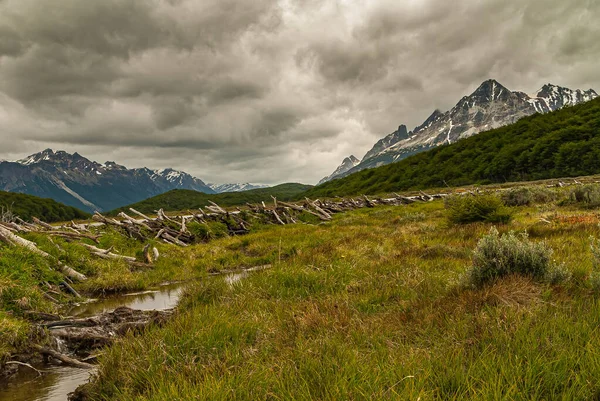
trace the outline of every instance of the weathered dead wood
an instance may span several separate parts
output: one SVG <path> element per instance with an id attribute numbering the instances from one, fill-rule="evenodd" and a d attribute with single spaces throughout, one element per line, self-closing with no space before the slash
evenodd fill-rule
<path id="1" fill-rule="evenodd" d="M 235 274 L 239 273 L 252 272 L 266 270 L 272 268 L 272 264 L 267 264 L 265 265 L 261 265 L 247 268 L 231 269 L 221 270 L 217 272 L 212 272 L 207 275 L 211 276 L 216 276 L 230 274 Z"/>
<path id="2" fill-rule="evenodd" d="M 62 273 L 67 276 L 71 278 L 76 280 L 83 281 L 87 279 L 87 277 L 68 266 L 64 264 L 47 253 L 39 249 L 36 244 L 18 236 L 2 227 L 0 227 L 0 234 L 1 238 L 7 238 L 9 242 L 25 248 L 39 255 L 52 260 L 59 268 Z"/>
<path id="3" fill-rule="evenodd" d="M 123 223 L 120 222 L 112 218 L 107 218 L 102 215 L 98 212 L 95 212 L 92 218 L 95 222 L 96 221 L 109 225 L 114 225 L 118 227 L 123 227 Z"/>
<path id="4" fill-rule="evenodd" d="M 130 224 L 139 226 L 151 231 L 153 230 L 144 222 L 136 219 L 135 219 L 123 212 L 121 212 L 117 215 L 122 218 Z"/>
<path id="5" fill-rule="evenodd" d="M 217 204 L 214 202 L 209 200 L 208 202 L 215 208 L 217 209 L 219 213 L 223 214 L 227 214 L 227 212 Z"/>
<path id="6" fill-rule="evenodd" d="M 112 259 L 123 260 L 129 262 L 136 262 L 136 258 L 128 256 L 121 255 L 110 252 L 110 249 L 106 250 L 91 245 L 85 244 L 80 244 L 84 247 L 90 251 L 95 255 L 102 258 L 107 259 Z"/>
<path id="7" fill-rule="evenodd" d="M 30 364 L 18 361 L 9 361 L 4 364 L 10 365 L 11 364 L 27 367 L 35 371 L 40 376 L 41 376 L 46 373 L 49 373 L 46 371 L 40 370 L 34 367 Z"/>
<path id="8" fill-rule="evenodd" d="M 143 249 L 144 260 L 148 265 L 149 266 L 155 262 L 159 257 L 159 253 L 157 249 L 158 248 L 152 247 L 154 248 L 150 249 L 150 244 L 146 244 Z"/>
<path id="9" fill-rule="evenodd" d="M 37 350 L 40 354 L 47 355 L 61 362 L 66 365 L 78 368 L 85 369 L 92 369 L 94 366 L 90 364 L 83 362 L 77 360 L 66 355 L 60 353 L 51 349 L 34 344 L 33 348 Z"/>
<path id="10" fill-rule="evenodd" d="M 129 208 L 130 211 L 135 214 L 147 221 L 153 220 L 144 214 L 140 212 L 135 209 L 131 208 Z"/>
<path id="11" fill-rule="evenodd" d="M 17 222 L 22 226 L 27 228 L 30 230 L 37 230 L 37 227 L 34 225 L 23 220 L 19 217 L 17 215 L 16 219 L 16 223 Z"/>
<path id="12" fill-rule="evenodd" d="M 310 198 L 305 198 L 306 202 L 306 204 L 316 210 L 319 215 L 323 217 L 322 219 L 327 221 L 332 219 L 331 215 L 325 211 L 314 202 L 309 199 Z"/>
<path id="13" fill-rule="evenodd" d="M 296 211 L 300 211 L 301 212 L 305 210 L 303 207 L 295 204 L 281 201 L 278 201 L 278 203 L 284 206 L 294 210 Z"/>
<path id="14" fill-rule="evenodd" d="M 67 291 L 73 295 L 78 298 L 83 298 L 70 284 L 65 281 L 62 281 L 61 284 Z"/>
<path id="15" fill-rule="evenodd" d="M 183 247 L 187 247 L 189 245 L 178 239 L 172 236 L 165 231 L 163 231 L 160 237 L 170 242 Z"/>
<path id="16" fill-rule="evenodd" d="M 70 239 L 88 239 L 93 241 L 97 243 L 100 237 L 99 235 L 95 235 L 83 233 L 75 232 L 58 231 L 54 230 L 55 231 L 35 231 L 38 233 L 54 236 Z"/>
<path id="17" fill-rule="evenodd" d="M 285 222 L 283 222 L 277 213 L 276 210 L 273 210 L 271 211 L 274 216 L 279 224 L 284 225 L 285 225 Z"/>

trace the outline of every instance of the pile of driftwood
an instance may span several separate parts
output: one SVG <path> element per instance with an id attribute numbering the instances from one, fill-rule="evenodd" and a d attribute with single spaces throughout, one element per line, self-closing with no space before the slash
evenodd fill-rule
<path id="1" fill-rule="evenodd" d="M 446 194 L 429 195 L 424 192 L 418 195 L 409 197 L 396 194 L 390 198 L 363 197 L 323 201 L 306 199 L 302 202 L 282 202 L 273 197 L 268 205 L 263 202 L 256 204 L 248 204 L 245 209 L 226 210 L 212 201 L 209 206 L 175 216 L 169 216 L 161 209 L 156 211 L 156 217 L 152 218 L 134 209 L 130 209 L 131 215 L 121 212 L 116 218 L 108 217 L 96 212 L 93 217 L 94 222 L 84 224 L 72 222 L 58 226 L 51 225 L 36 218 L 30 223 L 17 218 L 10 222 L 0 222 L 0 241 L 12 246 L 24 247 L 37 254 L 51 260 L 58 270 L 64 274 L 66 278 L 64 285 L 67 290 L 79 298 L 79 295 L 68 283 L 86 280 L 86 276 L 78 272 L 46 252 L 38 248 L 36 244 L 18 235 L 28 233 L 40 233 L 52 237 L 58 237 L 70 241 L 77 241 L 95 257 L 106 259 L 122 260 L 134 268 L 150 268 L 160 255 L 157 249 L 148 243 L 143 248 L 143 260 L 138 260 L 134 257 L 117 254 L 111 249 L 103 249 L 98 247 L 102 227 L 114 227 L 125 235 L 145 242 L 154 239 L 170 244 L 185 247 L 205 239 L 199 237 L 188 229 L 192 222 L 207 225 L 211 222 L 219 222 L 226 225 L 229 235 L 240 235 L 248 233 L 255 222 L 284 225 L 301 223 L 301 214 L 312 215 L 322 221 L 330 221 L 333 214 L 368 207 L 374 207 L 380 205 L 402 205 L 417 202 L 424 202 L 447 196 Z"/>
<path id="2" fill-rule="evenodd" d="M 249 232 L 253 221 L 280 225 L 295 224 L 301 221 L 299 217 L 303 213 L 313 215 L 323 221 L 331 220 L 333 214 L 368 207 L 374 207 L 378 205 L 400 205 L 423 201 L 429 201 L 446 196 L 446 194 L 429 195 L 422 192 L 420 195 L 408 197 L 395 194 L 393 198 L 370 198 L 366 196 L 336 200 L 323 201 L 306 199 L 302 202 L 297 203 L 278 201 L 274 196 L 268 205 L 263 202 L 256 204 L 247 204 L 245 209 L 226 210 L 212 201 L 209 206 L 175 216 L 167 216 L 163 209 L 157 210 L 155 218 L 151 218 L 132 208 L 129 209 L 132 215 L 122 212 L 118 214 L 118 219 L 104 216 L 96 212 L 93 217 L 97 224 L 108 225 L 118 228 L 131 237 L 144 241 L 153 237 L 166 243 L 182 246 L 187 246 L 200 240 L 187 228 L 191 222 L 208 225 L 209 222 L 219 222 L 226 225 L 229 235 L 241 235 Z"/>

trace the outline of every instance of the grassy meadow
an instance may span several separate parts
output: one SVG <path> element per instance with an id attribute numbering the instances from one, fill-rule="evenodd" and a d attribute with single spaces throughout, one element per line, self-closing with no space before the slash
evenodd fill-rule
<path id="1" fill-rule="evenodd" d="M 326 400 L 545 399 L 597 399 L 600 395 L 600 303 L 597 294 L 600 287 L 591 237 L 600 236 L 595 187 L 561 189 L 556 197 L 546 190 L 505 198 L 497 214 L 510 216 L 499 221 L 455 222 L 453 205 L 438 201 L 398 207 L 379 207 L 335 215 L 331 223 L 263 227 L 244 237 L 223 238 L 188 248 L 169 250 L 173 263 L 196 277 L 216 270 L 272 264 L 272 269 L 252 273 L 231 284 L 220 278 L 205 278 L 189 286 L 175 317 L 164 326 L 151 328 L 141 336 L 124 338 L 103 353 L 97 379 L 84 392 L 88 400 Z M 469 281 L 478 258 L 490 249 L 475 251 L 481 238 L 494 242 L 494 226 L 508 245 L 520 241 L 516 259 L 532 249 L 543 253 L 543 262 L 562 274 L 551 276 L 527 274 L 527 263 L 537 263 L 539 258 L 524 262 L 523 274 L 508 274 L 477 283 Z M 502 262 L 510 268 L 522 261 L 510 258 Z"/>

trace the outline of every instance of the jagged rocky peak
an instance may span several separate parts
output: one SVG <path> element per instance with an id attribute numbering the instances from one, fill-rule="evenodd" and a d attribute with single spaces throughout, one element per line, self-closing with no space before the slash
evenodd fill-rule
<path id="1" fill-rule="evenodd" d="M 353 155 L 349 155 L 351 156 L 347 157 L 344 159 L 342 164 L 357 164 L 360 160 Z M 406 128 L 404 125 L 403 127 L 406 129 Z"/>
<path id="2" fill-rule="evenodd" d="M 584 103 L 599 96 L 592 88 L 586 91 L 570 89 L 546 83 L 539 91 L 532 95 L 517 91 L 513 92 L 494 79 L 488 79 L 479 85 L 470 95 L 462 97 L 453 108 L 444 113 L 436 109 L 423 123 L 407 134 L 402 127 L 381 139 L 367 152 L 359 164 L 341 173 L 336 172 L 320 181 L 320 183 L 354 173 L 358 171 L 391 163 L 443 144 L 451 143 L 476 134 L 513 123 L 523 117 L 538 113 L 545 113 L 557 110 L 563 107 Z"/>
<path id="3" fill-rule="evenodd" d="M 76 168 L 82 170 L 95 170 L 101 166 L 98 164 L 87 159 L 76 152 L 72 154 L 65 151 L 61 150 L 55 152 L 51 149 L 46 149 L 44 151 L 31 155 L 24 159 L 18 160 L 17 163 L 27 166 L 35 166 L 44 163 L 49 163 L 55 166 L 63 168 Z"/>
<path id="4" fill-rule="evenodd" d="M 351 156 L 346 157 L 342 162 L 330 176 L 325 177 L 319 181 L 317 185 L 327 181 L 346 172 L 350 170 L 359 164 L 360 164 L 360 160 L 353 155 L 349 155 Z M 404 127 L 405 131 L 406 129 L 405 125 Z"/>
<path id="5" fill-rule="evenodd" d="M 535 97 L 542 99 L 545 102 L 549 109 L 554 110 L 565 106 L 572 105 L 591 100 L 599 96 L 592 88 L 586 91 L 578 90 L 580 89 L 575 90 L 555 85 L 549 83 L 545 85 L 536 93 Z"/>
<path id="6" fill-rule="evenodd" d="M 117 164 L 116 162 L 112 161 L 107 161 L 104 163 L 104 167 L 109 170 L 127 170 L 127 168 L 125 166 Z"/>
<path id="7" fill-rule="evenodd" d="M 397 137 L 399 140 L 406 139 L 409 137 L 408 129 L 407 129 L 406 125 L 403 124 L 399 126 L 397 132 L 396 130 L 397 136 Z M 353 155 L 350 157 L 354 157 Z"/>
<path id="8" fill-rule="evenodd" d="M 491 103 L 491 102 L 504 101 L 513 95 L 512 92 L 497 81 L 493 79 L 490 79 L 485 81 L 470 95 L 464 98 L 471 106 L 476 105 L 483 105 Z"/>
<path id="9" fill-rule="evenodd" d="M 41 152 L 33 154 L 23 159 L 16 161 L 19 163 L 24 165 L 28 165 L 35 164 L 40 162 L 49 160 L 53 159 L 54 155 L 55 155 L 53 150 L 49 148 L 47 149 L 46 149 Z"/>
<path id="10" fill-rule="evenodd" d="M 430 126 L 435 122 L 441 118 L 444 117 L 444 113 L 438 109 L 435 109 L 431 115 L 426 119 L 424 123 L 414 129 L 414 132 L 417 132 L 425 128 Z"/>

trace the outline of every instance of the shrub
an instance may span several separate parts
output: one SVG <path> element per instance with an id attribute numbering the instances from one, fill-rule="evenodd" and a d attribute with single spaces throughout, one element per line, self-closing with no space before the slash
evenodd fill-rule
<path id="1" fill-rule="evenodd" d="M 540 187 L 531 187 L 532 198 L 532 202 L 539 204 L 552 202 L 558 200 L 558 195 L 556 191 L 551 189 Z"/>
<path id="2" fill-rule="evenodd" d="M 577 204 L 581 205 L 585 207 L 596 207 L 600 206 L 600 185 L 596 184 L 590 184 L 588 185 L 578 186 L 570 191 L 567 199 L 562 204 Z"/>
<path id="3" fill-rule="evenodd" d="M 513 188 L 503 193 L 501 197 L 503 202 L 507 206 L 526 206 L 531 204 L 533 199 L 533 195 L 531 189 L 524 187 L 519 188 Z"/>
<path id="4" fill-rule="evenodd" d="M 478 243 L 473 256 L 473 265 L 468 274 L 469 282 L 477 287 L 501 277 L 515 274 L 528 276 L 538 279 L 547 279 L 549 273 L 556 273 L 553 278 L 558 279 L 562 274 L 561 269 L 553 266 L 551 262 L 552 249 L 543 242 L 531 242 L 526 233 L 516 234 L 512 231 L 501 236 L 494 226 Z"/>
<path id="5" fill-rule="evenodd" d="M 517 188 L 513 188 L 503 193 L 501 197 L 503 202 L 507 206 L 527 206 L 532 204 L 547 203 L 555 201 L 557 197 L 556 192 L 546 188 L 536 187 L 521 187 Z"/>
<path id="6" fill-rule="evenodd" d="M 497 223 L 508 223 L 512 216 L 511 211 L 505 207 L 500 199 L 492 194 L 484 194 L 482 195 L 457 195 L 446 198 L 445 204 L 447 211 L 447 217 L 450 223 L 457 224 L 465 224 L 479 221 Z"/>

